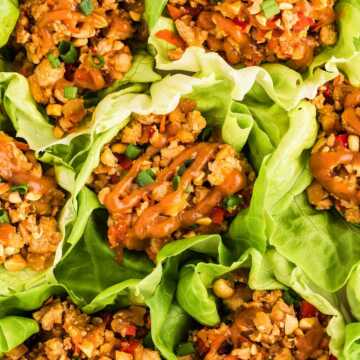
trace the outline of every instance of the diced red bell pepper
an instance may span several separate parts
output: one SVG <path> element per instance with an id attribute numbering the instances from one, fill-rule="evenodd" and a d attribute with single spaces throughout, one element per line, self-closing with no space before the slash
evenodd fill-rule
<path id="1" fill-rule="evenodd" d="M 214 224 L 216 225 L 220 225 L 223 223 L 225 216 L 225 211 L 223 208 L 219 207 L 215 207 L 212 211 L 211 218 Z"/>
<path id="2" fill-rule="evenodd" d="M 310 26 L 314 24 L 314 20 L 311 18 L 304 15 L 303 12 L 299 12 L 298 15 L 299 19 L 295 25 L 294 25 L 293 29 L 298 32 L 301 31 L 308 26 Z"/>
<path id="3" fill-rule="evenodd" d="M 327 84 L 325 89 L 323 93 L 326 98 L 331 98 L 331 89 L 330 84 Z"/>
<path id="4" fill-rule="evenodd" d="M 129 170 L 132 166 L 132 161 L 123 154 L 118 154 L 116 156 L 118 160 L 119 165 L 125 170 Z"/>
<path id="5" fill-rule="evenodd" d="M 136 326 L 132 325 L 129 325 L 126 329 L 126 336 L 136 336 L 137 330 Z"/>
<path id="6" fill-rule="evenodd" d="M 348 148 L 348 134 L 340 134 L 336 136 L 335 140 L 337 144 L 346 148 Z"/>
<path id="7" fill-rule="evenodd" d="M 301 302 L 300 309 L 300 314 L 301 318 L 317 317 L 319 314 L 318 310 L 311 304 L 304 300 L 304 301 Z"/>
<path id="8" fill-rule="evenodd" d="M 122 351 L 130 354 L 134 354 L 135 349 L 136 349 L 139 344 L 139 342 L 135 340 L 130 340 L 132 341 L 127 341 L 121 342 L 121 349 Z"/>
<path id="9" fill-rule="evenodd" d="M 185 43 L 180 37 L 170 30 L 165 29 L 158 31 L 155 35 L 156 37 L 165 41 L 177 47 L 183 48 L 184 46 L 185 48 Z"/>
<path id="10" fill-rule="evenodd" d="M 234 24 L 235 24 L 240 27 L 241 31 L 246 31 L 247 28 L 249 24 L 247 21 L 242 20 L 238 18 L 234 18 L 233 20 Z"/>

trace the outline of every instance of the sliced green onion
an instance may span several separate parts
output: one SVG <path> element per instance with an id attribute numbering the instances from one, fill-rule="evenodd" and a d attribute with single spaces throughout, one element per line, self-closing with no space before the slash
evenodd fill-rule
<path id="1" fill-rule="evenodd" d="M 186 169 L 192 164 L 193 160 L 191 159 L 187 159 L 179 168 L 177 172 L 178 175 L 181 176 L 185 173 Z"/>
<path id="2" fill-rule="evenodd" d="M 49 54 L 47 57 L 49 61 L 52 68 L 59 68 L 61 65 L 61 63 L 58 57 L 54 56 L 53 54 Z"/>
<path id="3" fill-rule="evenodd" d="M 77 97 L 78 89 L 78 88 L 73 86 L 69 86 L 64 88 L 64 96 L 65 98 L 70 100 L 71 99 L 75 99 Z"/>
<path id="4" fill-rule="evenodd" d="M 82 12 L 87 16 L 91 14 L 93 12 L 94 8 L 92 1 L 93 0 L 82 0 L 79 6 Z"/>
<path id="5" fill-rule="evenodd" d="M 142 187 L 149 185 L 153 183 L 154 183 L 155 174 L 154 173 L 151 169 L 146 169 L 148 170 L 141 170 L 136 179 L 137 184 Z"/>
<path id="6" fill-rule="evenodd" d="M 96 68 L 99 69 L 103 67 L 105 63 L 104 57 L 99 55 L 94 55 L 96 56 L 91 56 L 90 59 L 91 65 Z"/>
<path id="7" fill-rule="evenodd" d="M 185 356 L 194 353 L 195 351 L 194 345 L 190 342 L 186 342 L 186 343 L 179 344 L 179 345 L 177 348 L 176 355 L 179 356 Z"/>
<path id="8" fill-rule="evenodd" d="M 0 224 L 5 224 L 10 222 L 9 219 L 8 214 L 4 209 L 0 209 Z"/>
<path id="9" fill-rule="evenodd" d="M 280 11 L 280 10 L 276 1 L 277 0 L 264 0 L 261 5 L 262 10 L 266 18 L 268 18 L 268 19 L 281 12 Z"/>
<path id="10" fill-rule="evenodd" d="M 180 183 L 180 176 L 176 175 L 173 178 L 172 183 L 173 189 L 176 190 L 177 190 Z"/>
<path id="11" fill-rule="evenodd" d="M 77 60 L 78 56 L 78 52 L 74 45 L 71 42 L 67 41 L 61 41 L 58 47 L 58 48 L 60 52 L 60 58 L 67 64 L 74 64 Z"/>
<path id="12" fill-rule="evenodd" d="M 223 200 L 223 204 L 226 209 L 231 211 L 232 210 L 236 209 L 241 203 L 242 201 L 240 197 L 235 195 L 230 195 Z"/>
<path id="13" fill-rule="evenodd" d="M 201 141 L 205 141 L 209 140 L 209 139 L 211 136 L 213 132 L 213 128 L 209 126 L 207 126 L 207 128 L 206 126 L 200 134 L 199 137 Z"/>
<path id="14" fill-rule="evenodd" d="M 292 289 L 288 289 L 283 292 L 283 296 L 284 300 L 288 305 L 292 305 L 296 306 L 300 304 L 301 298 L 297 295 L 299 294 L 295 293 Z"/>
<path id="15" fill-rule="evenodd" d="M 22 195 L 26 194 L 28 190 L 28 185 L 26 184 L 22 184 L 20 185 L 16 185 L 11 187 L 10 191 L 13 192 L 17 192 Z"/>
<path id="16" fill-rule="evenodd" d="M 125 154 L 127 158 L 133 160 L 137 159 L 142 152 L 142 149 L 139 147 L 135 145 L 131 144 L 130 143 L 127 147 Z"/>

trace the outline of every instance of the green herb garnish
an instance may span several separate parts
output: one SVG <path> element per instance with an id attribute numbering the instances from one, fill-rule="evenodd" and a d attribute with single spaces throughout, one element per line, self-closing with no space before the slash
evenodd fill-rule
<path id="1" fill-rule="evenodd" d="M 295 293 L 292 289 L 288 289 L 283 291 L 283 296 L 284 300 L 288 305 L 292 305 L 296 306 L 300 304 L 301 298 L 297 295 L 299 294 Z"/>
<path id="2" fill-rule="evenodd" d="M 180 183 L 180 176 L 176 175 L 173 178 L 172 183 L 173 189 L 176 190 L 177 190 Z"/>
<path id="3" fill-rule="evenodd" d="M 95 68 L 99 69 L 103 67 L 105 63 L 104 57 L 99 55 L 94 55 L 96 56 L 91 56 L 90 59 L 91 65 Z"/>

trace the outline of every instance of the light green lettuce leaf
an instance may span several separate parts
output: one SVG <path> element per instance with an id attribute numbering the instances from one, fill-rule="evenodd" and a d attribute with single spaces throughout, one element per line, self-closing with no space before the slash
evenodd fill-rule
<path id="1" fill-rule="evenodd" d="M 0 356 L 8 351 L 21 344 L 29 337 L 39 331 L 38 323 L 34 320 L 16 316 L 11 316 L 0 319 Z"/>
<path id="2" fill-rule="evenodd" d="M 188 47 L 181 58 L 181 59 L 174 61 L 169 60 L 167 54 L 174 46 L 163 40 L 156 37 L 157 32 L 164 29 L 175 31 L 174 25 L 172 20 L 161 16 L 152 30 L 149 39 L 149 43 L 156 52 L 156 67 L 161 70 L 170 71 L 185 71 L 195 73 L 200 77 L 207 76 L 210 74 L 215 74 L 217 78 L 226 78 L 232 81 L 234 85 L 232 96 L 234 100 L 242 101 L 246 94 L 253 88 L 254 84 L 260 85 L 263 90 L 275 103 L 288 110 L 294 108 L 301 100 L 306 98 L 310 99 L 315 97 L 318 87 L 336 76 L 336 74 L 317 69 L 310 78 L 304 81 L 301 75 L 295 71 L 281 64 L 267 64 L 261 67 L 255 66 L 236 69 L 230 66 L 220 55 L 211 52 L 207 52 L 203 49 L 198 47 Z"/>
<path id="3" fill-rule="evenodd" d="M 338 15 L 337 25 L 338 29 L 338 40 L 335 46 L 325 48 L 314 60 L 310 68 L 310 74 L 311 76 L 318 67 L 323 67 L 330 72 L 337 73 L 339 70 L 347 76 L 351 84 L 355 86 L 360 86 L 360 70 L 357 64 L 359 63 L 360 57 L 359 51 L 360 51 L 359 45 L 360 30 L 358 25 L 360 20 L 360 3 L 356 0 L 341 0 L 336 2 L 336 11 Z"/>
<path id="4" fill-rule="evenodd" d="M 9 38 L 16 24 L 19 15 L 18 4 L 17 0 L 2 0 L 0 3 L 0 21 L 1 25 L 0 32 L 0 48 L 7 44 Z"/>

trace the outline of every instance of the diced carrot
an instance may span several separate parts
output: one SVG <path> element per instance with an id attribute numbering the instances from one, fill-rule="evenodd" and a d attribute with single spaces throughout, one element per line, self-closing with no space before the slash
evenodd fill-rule
<path id="1" fill-rule="evenodd" d="M 166 29 L 158 31 L 155 35 L 156 37 L 165 41 L 177 47 L 183 48 L 185 45 L 184 41 L 177 35 L 173 32 L 169 30 Z"/>
<path id="2" fill-rule="evenodd" d="M 170 4 L 167 5 L 167 10 L 172 19 L 176 20 L 177 19 L 178 19 L 184 14 L 182 10 Z"/>
<path id="3" fill-rule="evenodd" d="M 215 207 L 212 211 L 211 217 L 214 224 L 216 225 L 220 225 L 223 223 L 225 215 L 225 211 L 224 209 L 219 207 Z"/>
<path id="4" fill-rule="evenodd" d="M 132 325 L 129 325 L 126 329 L 126 336 L 136 336 L 137 330 L 136 326 Z"/>

